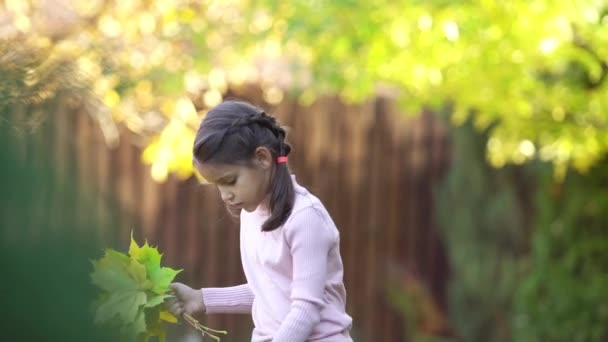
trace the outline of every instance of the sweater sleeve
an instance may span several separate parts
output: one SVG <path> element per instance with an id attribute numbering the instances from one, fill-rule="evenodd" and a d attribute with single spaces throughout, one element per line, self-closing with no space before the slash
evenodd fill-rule
<path id="1" fill-rule="evenodd" d="M 239 286 L 216 288 L 202 288 L 203 300 L 207 314 L 222 313 L 234 313 L 251 314 L 254 296 L 248 284 L 239 285 Z"/>
<path id="2" fill-rule="evenodd" d="M 293 274 L 291 296 L 291 308 L 274 337 L 273 342 L 302 342 L 307 340 L 311 334 L 313 329 L 320 321 L 320 313 L 324 306 L 324 290 L 327 277 L 327 263 L 329 251 L 337 239 L 330 227 L 317 209 L 307 208 L 297 213 L 292 218 L 291 222 L 285 226 L 285 235 L 292 255 L 293 269 Z"/>

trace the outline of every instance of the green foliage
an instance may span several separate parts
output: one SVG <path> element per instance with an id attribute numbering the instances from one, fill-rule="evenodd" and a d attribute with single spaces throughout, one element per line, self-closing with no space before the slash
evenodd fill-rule
<path id="1" fill-rule="evenodd" d="M 550 169 L 544 165 L 529 165 L 492 170 L 483 161 L 483 147 L 488 136 L 476 135 L 470 123 L 453 131 L 454 160 L 445 181 L 437 188 L 437 215 L 448 250 L 452 271 L 449 296 L 452 325 L 469 341 L 603 341 L 607 338 L 608 300 L 606 289 L 608 285 L 608 236 L 605 229 L 608 218 L 608 196 L 605 190 L 608 183 L 608 161 L 602 160 L 584 176 L 573 172 L 569 173 L 563 184 L 555 180 Z"/>
<path id="2" fill-rule="evenodd" d="M 608 222 L 608 194 L 605 189 L 608 185 L 608 160 L 604 160 L 593 168 L 587 178 L 571 173 L 563 185 L 554 184 L 547 175 L 537 198 L 538 215 L 532 242 L 532 253 L 530 263 L 530 271 L 517 294 L 517 314 L 514 323 L 515 340 L 528 341 L 605 341 L 608 337 L 608 244 L 608 234 L 606 234 L 606 222 Z"/>
<path id="3" fill-rule="evenodd" d="M 394 94 L 406 112 L 416 114 L 422 106 L 451 109 L 453 122 L 460 125 L 470 116 L 478 129 L 492 127 L 486 148 L 488 160 L 497 168 L 509 163 L 519 164 L 536 159 L 552 162 L 560 178 L 570 166 L 584 172 L 608 152 L 608 122 L 603 109 L 608 107 L 607 77 L 608 73 L 608 12 L 605 2 L 600 0 L 426 1 L 269 1 L 160 1 L 127 0 L 82 6 L 76 2 L 63 8 L 67 17 L 87 18 L 64 23 L 67 27 L 58 33 L 31 19 L 44 4 L 26 0 L 27 5 L 19 6 L 9 2 L 7 10 L 17 18 L 16 26 L 25 34 L 60 47 L 61 56 L 71 56 L 90 81 L 93 92 L 112 114 L 112 118 L 137 133 L 150 138 L 145 161 L 151 164 L 153 177 L 162 182 L 170 171 L 187 178 L 192 174 L 191 159 L 187 151 L 192 142 L 194 130 L 206 108 L 220 102 L 230 86 L 253 82 L 262 85 L 265 102 L 278 104 L 287 93 L 296 95 L 306 104 L 322 94 L 339 93 L 345 100 L 358 102 L 382 92 Z M 28 88 L 17 82 L 10 85 L 12 95 Z M 45 74 L 34 72 L 34 81 Z M 9 46 L 19 45 L 16 39 Z"/>
<path id="4" fill-rule="evenodd" d="M 302 51 L 298 56 L 305 60 L 313 72 L 313 80 L 305 89 L 320 94 L 330 91 L 339 91 L 345 98 L 358 101 L 376 92 L 379 86 L 387 87 L 398 95 L 405 108 L 415 114 L 422 105 L 440 108 L 449 102 L 453 112 L 452 119 L 458 125 L 471 115 L 477 128 L 486 129 L 493 123 L 487 149 L 490 162 L 495 166 L 502 166 L 509 161 L 519 164 L 536 157 L 555 163 L 559 175 L 563 176 L 566 166 L 573 166 L 583 171 L 604 155 L 608 148 L 608 121 L 602 108 L 608 107 L 608 95 L 606 77 L 608 73 L 608 11 L 605 2 L 593 0 L 563 1 L 436 1 L 376 1 L 368 2 L 338 1 L 294 1 L 278 4 L 273 1 L 254 2 L 250 7 L 263 9 L 274 19 L 269 31 L 286 45 L 300 46 Z"/>
<path id="5" fill-rule="evenodd" d="M 151 247 L 146 243 L 140 248 L 132 237 L 128 255 L 107 248 L 104 255 L 101 259 L 93 262 L 93 270 L 91 274 L 92 283 L 102 290 L 97 306 L 95 322 L 101 324 L 106 324 L 116 327 L 127 336 L 133 339 L 137 338 L 146 340 L 152 336 L 158 336 L 163 342 L 166 335 L 161 323 L 161 319 L 175 323 L 177 319 L 161 308 L 165 299 L 171 297 L 169 293 L 169 284 L 180 271 L 160 266 L 161 256 L 156 248 Z"/>
<path id="6" fill-rule="evenodd" d="M 491 169 L 484 160 L 484 145 L 488 135 L 476 134 L 472 124 L 468 121 L 463 127 L 452 130 L 453 158 L 450 170 L 436 190 L 437 219 L 447 248 L 450 264 L 449 300 L 448 304 L 451 324 L 466 341 L 512 341 L 511 326 L 514 293 L 523 275 L 527 235 L 526 222 L 526 204 L 516 190 L 523 187 L 526 192 L 534 186 L 529 183 L 530 170 L 509 167 L 499 170 Z"/>

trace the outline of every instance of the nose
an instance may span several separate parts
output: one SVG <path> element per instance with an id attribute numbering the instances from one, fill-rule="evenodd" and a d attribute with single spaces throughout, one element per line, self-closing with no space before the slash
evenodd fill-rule
<path id="1" fill-rule="evenodd" d="M 234 194 L 231 192 L 221 188 L 219 189 L 221 197 L 221 198 L 223 202 L 227 202 L 231 201 L 234 197 Z"/>

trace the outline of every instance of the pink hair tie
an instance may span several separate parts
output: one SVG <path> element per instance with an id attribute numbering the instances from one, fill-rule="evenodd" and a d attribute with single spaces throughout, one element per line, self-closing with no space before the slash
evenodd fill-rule
<path id="1" fill-rule="evenodd" d="M 277 157 L 277 164 L 286 163 L 287 163 L 288 159 L 288 157 L 286 156 L 281 156 Z"/>

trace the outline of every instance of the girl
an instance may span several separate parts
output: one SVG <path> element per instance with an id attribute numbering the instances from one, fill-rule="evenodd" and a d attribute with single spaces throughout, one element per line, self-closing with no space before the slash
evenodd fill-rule
<path id="1" fill-rule="evenodd" d="M 235 287 L 193 289 L 183 284 L 173 283 L 171 287 L 175 293 L 175 299 L 167 305 L 174 315 L 206 313 L 251 313 L 255 327 L 252 334 L 252 341 L 296 342 L 310 341 L 335 342 L 349 342 L 352 319 L 345 311 L 346 294 L 343 282 L 343 266 L 339 250 L 339 232 L 320 200 L 299 185 L 289 171 L 286 160 L 291 148 L 285 141 L 285 130 L 279 126 L 275 119 L 252 105 L 241 101 L 227 101 L 210 110 L 203 121 L 196 135 L 193 150 L 195 168 L 207 181 L 216 185 L 227 208 L 233 214 L 240 215 L 240 247 L 241 259 L 247 283 Z"/>

